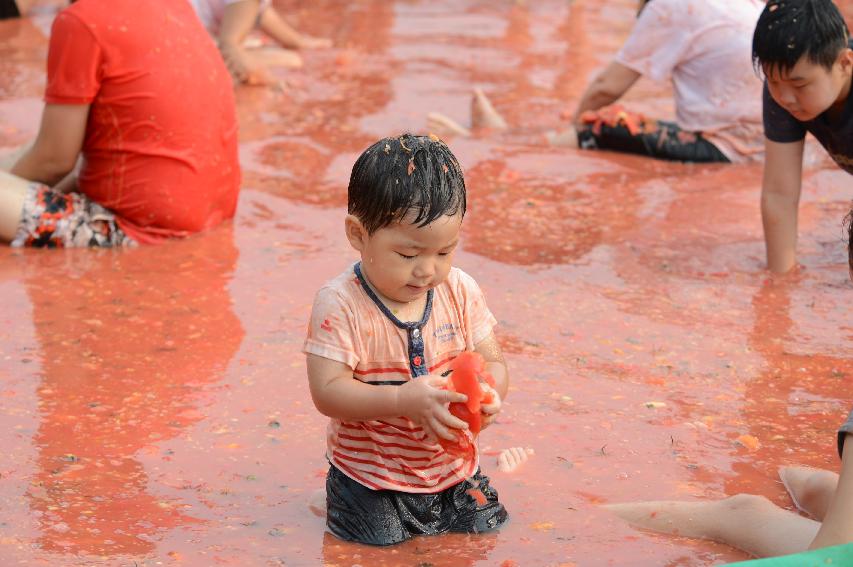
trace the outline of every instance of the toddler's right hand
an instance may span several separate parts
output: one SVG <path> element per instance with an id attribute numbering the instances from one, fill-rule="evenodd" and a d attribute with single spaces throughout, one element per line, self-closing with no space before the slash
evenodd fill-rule
<path id="1" fill-rule="evenodd" d="M 416 378 L 399 387 L 397 393 L 397 407 L 400 415 L 407 417 L 423 428 L 428 437 L 434 440 L 440 438 L 450 441 L 456 440 L 456 434 L 450 429 L 468 429 L 467 423 L 451 414 L 448 408 L 449 403 L 467 401 L 467 395 L 441 388 L 447 386 L 447 378 L 436 375 L 429 375 Z"/>

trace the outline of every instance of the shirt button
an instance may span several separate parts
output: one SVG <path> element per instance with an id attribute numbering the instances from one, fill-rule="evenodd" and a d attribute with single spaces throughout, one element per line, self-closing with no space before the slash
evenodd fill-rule
<path id="1" fill-rule="evenodd" d="M 420 330 L 416 328 L 415 328 L 412 333 L 412 334 L 414 338 L 418 338 L 420 335 Z"/>

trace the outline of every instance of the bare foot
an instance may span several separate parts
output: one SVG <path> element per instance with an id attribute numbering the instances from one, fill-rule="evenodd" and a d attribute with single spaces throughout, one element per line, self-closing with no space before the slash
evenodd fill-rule
<path id="1" fill-rule="evenodd" d="M 427 116 L 427 127 L 428 131 L 439 136 L 454 136 L 470 137 L 472 132 L 450 118 L 440 113 L 429 113 Z"/>
<path id="2" fill-rule="evenodd" d="M 534 450 L 531 448 L 514 447 L 502 450 L 497 459 L 498 466 L 498 470 L 505 473 L 509 473 L 513 472 L 523 464 L 534 454 Z"/>
<path id="3" fill-rule="evenodd" d="M 333 46 L 332 40 L 327 38 L 322 38 L 305 35 L 303 34 L 300 39 L 298 49 L 326 49 Z"/>
<path id="4" fill-rule="evenodd" d="M 500 114 L 496 110 L 480 88 L 474 89 L 471 105 L 471 117 L 473 129 L 486 129 L 502 131 L 507 129 L 508 125 Z"/>
<path id="5" fill-rule="evenodd" d="M 822 521 L 828 508 L 838 482 L 838 474 L 828 471 L 799 466 L 786 466 L 779 468 L 778 474 L 797 509 L 807 514 L 818 521 Z"/>
<path id="6" fill-rule="evenodd" d="M 546 134 L 546 139 L 549 145 L 553 146 L 574 148 L 578 147 L 577 131 L 572 127 L 565 130 L 557 132 L 550 132 Z"/>
<path id="7" fill-rule="evenodd" d="M 309 496 L 308 506 L 309 510 L 317 516 L 322 517 L 326 517 L 326 508 L 327 504 L 326 499 L 326 494 L 325 490 L 317 490 Z"/>

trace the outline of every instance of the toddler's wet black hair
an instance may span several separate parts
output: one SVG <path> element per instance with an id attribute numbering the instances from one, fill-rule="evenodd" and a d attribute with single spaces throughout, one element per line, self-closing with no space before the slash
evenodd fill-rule
<path id="1" fill-rule="evenodd" d="M 420 227 L 425 226 L 445 215 L 453 215 L 460 211 L 464 217 L 466 209 L 466 190 L 462 171 L 456 158 L 445 143 L 434 136 L 416 136 L 409 133 L 396 137 L 382 139 L 372 145 L 360 155 L 353 167 L 348 188 L 348 212 L 358 218 L 369 234 L 400 220 L 408 213 L 414 213 L 412 223 Z"/>
<path id="2" fill-rule="evenodd" d="M 766 71 L 777 70 L 783 72 L 789 72 L 804 55 L 811 62 L 820 65 L 826 69 L 831 69 L 841 51 L 848 46 L 849 32 L 846 24 L 838 9 L 831 0 L 769 0 L 759 18 L 754 32 L 752 49 L 753 63 L 757 71 Z"/>

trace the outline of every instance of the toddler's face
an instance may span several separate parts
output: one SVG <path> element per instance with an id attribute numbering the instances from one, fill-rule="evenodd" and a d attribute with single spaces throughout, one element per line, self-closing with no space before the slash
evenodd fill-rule
<path id="1" fill-rule="evenodd" d="M 804 55 L 789 72 L 772 70 L 767 75 L 768 88 L 773 99 L 799 121 L 809 121 L 820 115 L 838 101 L 846 84 L 850 77 L 853 64 L 853 52 L 848 48 L 841 53 L 831 70 L 810 61 Z"/>
<path id="2" fill-rule="evenodd" d="M 453 255 L 457 245 L 462 221 L 461 213 L 440 217 L 425 227 L 419 227 L 411 223 L 412 215 L 408 215 L 400 221 L 378 230 L 371 235 L 364 237 L 361 250 L 362 268 L 370 282 L 383 297 L 401 303 L 407 303 L 422 297 L 431 289 L 445 281 L 452 265 Z"/>

